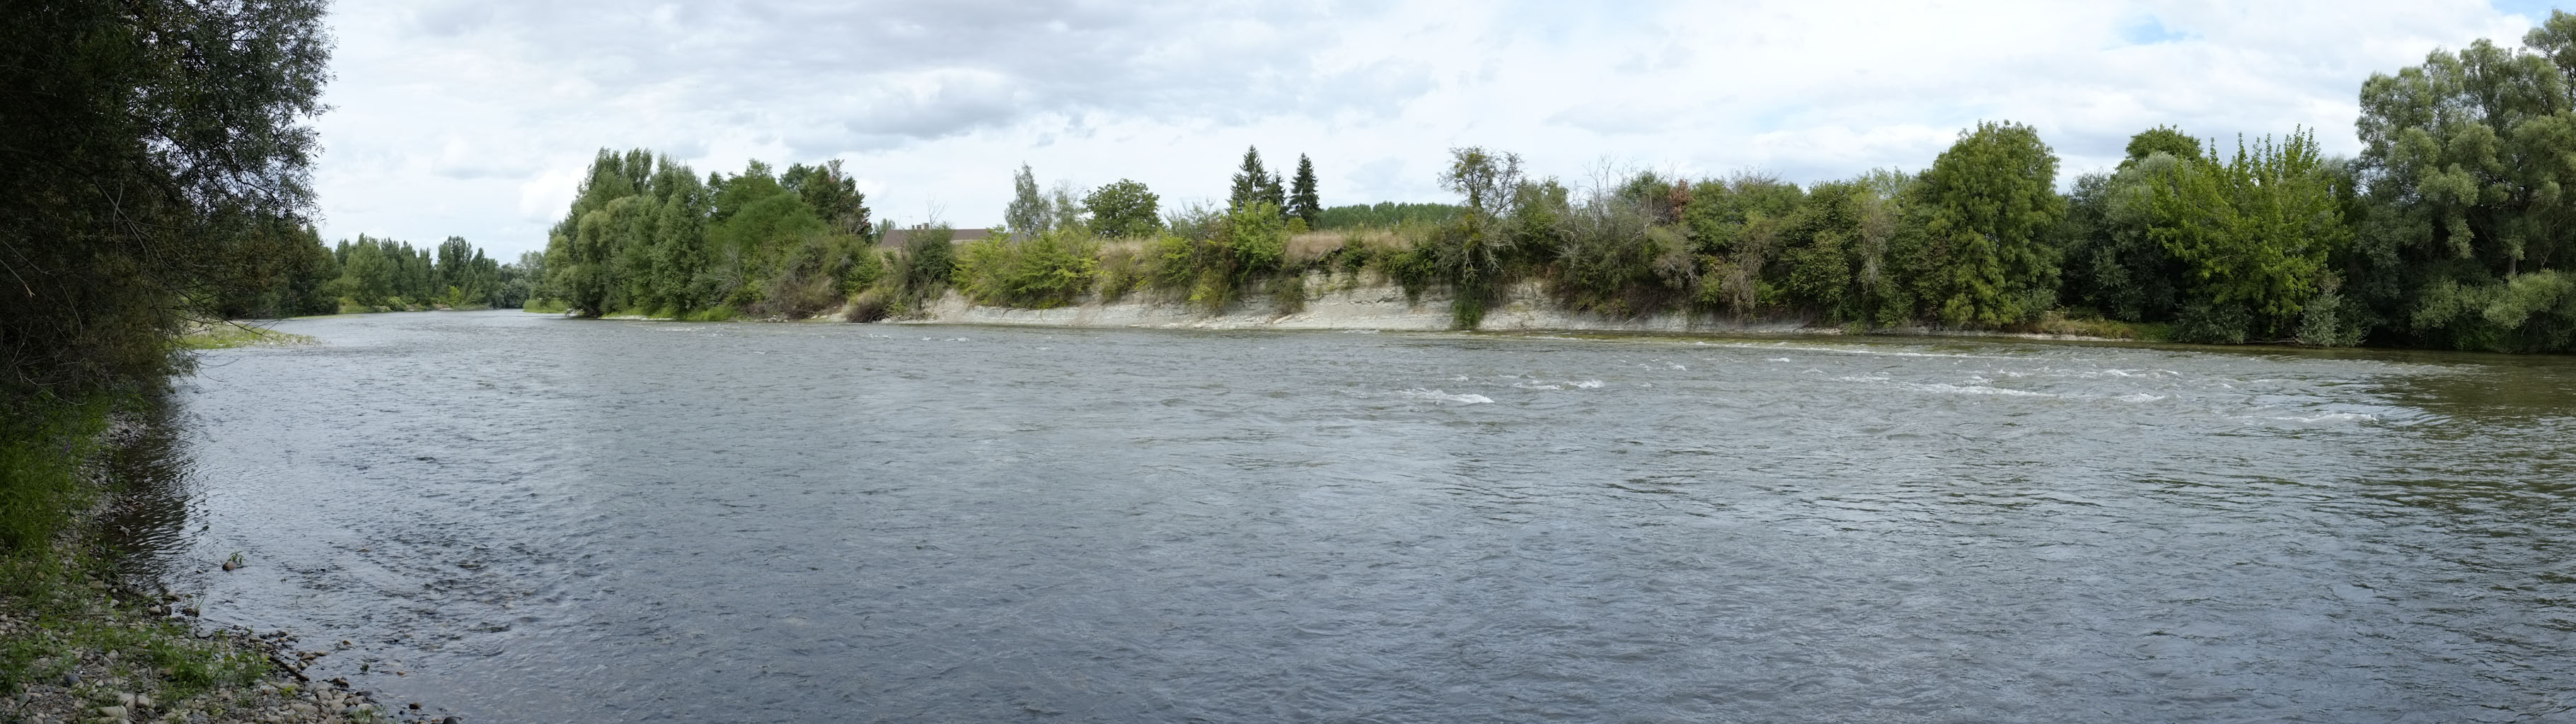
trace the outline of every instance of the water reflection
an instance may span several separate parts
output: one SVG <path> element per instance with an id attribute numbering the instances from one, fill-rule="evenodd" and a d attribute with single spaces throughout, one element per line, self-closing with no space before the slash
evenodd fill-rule
<path id="1" fill-rule="evenodd" d="M 175 413 L 172 401 L 157 396 L 138 405 L 133 418 L 120 422 L 110 437 L 105 459 L 108 478 L 122 485 L 103 520 L 109 545 L 118 555 L 120 571 L 139 582 L 167 581 L 181 563 L 177 553 L 186 549 L 190 534 L 191 506 L 188 485 L 193 459 L 183 443 L 185 422 Z"/>

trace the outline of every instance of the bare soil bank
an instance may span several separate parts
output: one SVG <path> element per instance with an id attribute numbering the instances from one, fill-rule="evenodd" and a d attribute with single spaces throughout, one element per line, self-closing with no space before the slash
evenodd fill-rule
<path id="1" fill-rule="evenodd" d="M 1217 313 L 1183 299 L 1164 299 L 1144 290 L 1110 301 L 1093 300 L 1067 307 L 1032 309 L 978 305 L 950 290 L 917 317 L 898 321 L 907 323 L 1142 328 L 1431 331 L 1455 329 L 1449 294 L 1446 289 L 1429 289 L 1412 296 L 1388 281 L 1316 274 L 1305 277 L 1306 297 L 1300 310 L 1282 310 L 1266 295 L 1253 294 Z M 1801 319 L 1751 319 L 1667 312 L 1631 317 L 1607 315 L 1566 309 L 1548 297 L 1537 282 L 1523 282 L 1508 290 L 1503 301 L 1487 311 L 1478 330 L 1509 332 L 1588 332 L 1727 335 L 1837 335 L 1849 333 L 1844 327 L 1812 325 Z M 1996 337 L 2072 340 L 2117 341 L 2098 337 L 2021 333 L 1934 330 L 1920 327 L 1870 329 L 1869 334 Z"/>

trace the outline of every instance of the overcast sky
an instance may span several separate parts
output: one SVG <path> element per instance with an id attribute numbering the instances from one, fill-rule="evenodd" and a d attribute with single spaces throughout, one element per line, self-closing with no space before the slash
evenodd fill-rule
<path id="1" fill-rule="evenodd" d="M 999 221 L 1017 165 L 1030 163 L 1043 185 L 1144 181 L 1170 204 L 1221 197 L 1246 145 L 1257 145 L 1275 170 L 1312 156 L 1324 204 L 1446 200 L 1434 179 L 1449 147 L 1473 145 L 1522 153 L 1535 173 L 1584 183 L 1603 167 L 1654 169 L 1697 177 L 1756 169 L 1804 184 L 1882 167 L 1920 169 L 1979 118 L 2031 123 L 2062 157 L 2061 180 L 2114 163 L 2128 134 L 2169 123 L 2202 137 L 2274 134 L 2309 125 L 2329 153 L 2354 153 L 2355 96 L 2362 80 L 2485 37 L 2511 46 L 2552 7 L 2546 0 L 2376 0 L 2208 2 L 2024 1 L 1564 3 L 1116 2 L 771 2 L 655 4 L 585 0 L 343 1 L 333 12 L 337 46 L 316 176 L 325 239 L 383 235 L 424 244 L 458 234 L 507 260 L 541 247 L 597 148 L 655 148 L 704 172 L 841 158 L 880 218 L 985 226 Z"/>

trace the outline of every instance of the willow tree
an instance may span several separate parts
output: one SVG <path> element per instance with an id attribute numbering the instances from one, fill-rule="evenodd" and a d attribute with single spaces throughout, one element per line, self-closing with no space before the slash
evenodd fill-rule
<path id="1" fill-rule="evenodd" d="M 2576 70 L 2576 15 L 2556 12 L 2524 38 L 2528 49 L 2509 49 L 2483 39 L 2455 52 L 2434 51 L 2421 65 L 2373 76 L 2361 87 L 2358 132 L 2364 148 L 2356 164 L 2372 198 L 2352 262 L 2362 293 L 2380 315 L 2403 321 L 2401 333 L 2421 342 L 2490 349 L 2565 349 L 2576 343 L 2576 294 L 2569 294 L 2563 268 L 2576 254 L 2576 153 L 2576 93 L 2568 79 Z"/>
<path id="2" fill-rule="evenodd" d="M 318 113 L 330 49 L 323 1 L 214 3 L 167 0 L 65 0 L 11 5 L 0 36 L 0 176 L 0 366 L 0 407 L 79 396 L 98 389 L 152 385 L 188 360 L 169 353 L 170 341 L 188 322 L 216 317 L 221 299 L 258 280 L 256 270 L 309 253 L 299 245 L 312 199 L 308 170 L 318 142 L 309 121 Z"/>
<path id="3" fill-rule="evenodd" d="M 548 274 L 544 285 L 546 294 L 591 317 L 609 312 L 610 297 L 616 290 L 615 253 L 619 234 L 637 202 L 627 201 L 610 210 L 611 204 L 640 194 L 653 170 L 654 156 L 649 150 L 636 149 L 622 153 L 602 148 L 597 153 L 565 217 L 550 230 L 545 266 Z"/>

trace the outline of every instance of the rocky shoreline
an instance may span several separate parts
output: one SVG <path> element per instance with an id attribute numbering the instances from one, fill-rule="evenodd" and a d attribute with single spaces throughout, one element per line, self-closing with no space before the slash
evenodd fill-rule
<path id="1" fill-rule="evenodd" d="M 31 724 L 163 722 L 178 724 L 321 722 L 438 722 L 411 711 L 412 717 L 376 701 L 371 691 L 351 691 L 345 680 L 311 682 L 294 663 L 308 653 L 294 650 L 294 637 L 280 632 L 263 636 L 235 629 L 187 634 L 217 656 L 249 656 L 268 664 L 254 684 L 217 687 L 178 695 L 166 684 L 172 673 L 154 650 L 168 642 L 147 643 L 139 653 L 120 648 L 74 646 L 45 662 L 50 678 L 24 684 L 0 704 L 0 719 Z M 156 621 L 134 620 L 125 612 L 115 612 L 87 622 L 93 626 L 117 627 L 146 641 L 171 635 Z M 43 626 L 8 613 L 0 613 L 0 637 L 43 636 Z"/>

